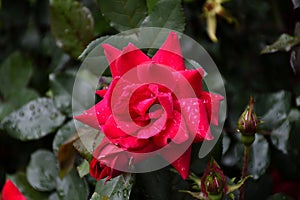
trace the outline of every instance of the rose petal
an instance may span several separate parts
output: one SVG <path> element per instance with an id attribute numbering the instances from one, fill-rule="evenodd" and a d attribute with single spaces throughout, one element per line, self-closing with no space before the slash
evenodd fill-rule
<path id="1" fill-rule="evenodd" d="M 116 63 L 117 58 L 121 55 L 122 52 L 118 49 L 108 44 L 102 44 L 103 50 L 104 48 L 104 53 L 108 62 L 110 66 L 111 74 L 112 72 L 112 77 L 115 77 L 120 75 L 120 71 L 119 73 Z"/>
<path id="2" fill-rule="evenodd" d="M 158 96 L 158 100 L 163 107 L 169 118 L 172 117 L 173 109 L 173 103 L 172 94 L 170 93 L 160 93 Z"/>
<path id="3" fill-rule="evenodd" d="M 11 180 L 7 180 L 4 186 L 3 185 L 2 194 L 2 200 L 26 200 L 25 196 L 24 196 Z"/>
<path id="4" fill-rule="evenodd" d="M 166 125 L 166 129 L 161 132 L 153 137 L 153 142 L 159 147 L 163 147 L 167 145 L 168 143 L 172 141 L 178 144 L 185 142 L 189 137 L 188 131 L 186 126 L 184 120 L 181 121 L 181 115 L 179 112 L 175 111 L 174 110 L 173 118 L 168 120 Z"/>
<path id="5" fill-rule="evenodd" d="M 168 67 L 168 66 L 157 63 L 158 62 L 150 61 L 152 62 L 147 62 L 140 65 L 136 69 L 138 81 L 143 84 L 148 83 L 152 83 L 161 87 L 159 88 L 163 87 L 167 88 L 172 91 L 174 87 L 174 83 L 175 79 L 174 80 L 173 72 L 177 72 L 172 68 Z"/>
<path id="6" fill-rule="evenodd" d="M 156 95 L 151 92 L 153 91 L 150 90 L 148 85 L 144 85 L 135 90 L 130 99 L 130 113 L 133 114 L 132 112 L 134 112 L 139 115 L 145 115 L 146 113 L 154 102 L 156 101 Z"/>
<path id="7" fill-rule="evenodd" d="M 146 139 L 140 139 L 136 137 L 132 136 L 128 136 L 128 137 L 112 139 L 113 142 L 118 143 L 118 145 L 122 147 L 125 151 L 126 150 L 134 152 L 138 151 L 146 146 L 149 141 Z"/>
<path id="8" fill-rule="evenodd" d="M 164 43 L 156 53 L 153 57 L 152 60 L 158 63 L 166 65 L 171 67 L 176 70 L 184 70 L 185 68 L 184 61 L 182 55 L 180 44 L 179 40 L 176 33 L 174 32 L 170 32 L 165 42 Z"/>
<path id="9" fill-rule="evenodd" d="M 201 68 L 194 70 L 190 70 L 180 71 L 181 75 L 186 78 L 192 88 L 194 89 L 195 95 L 199 98 L 201 94 L 202 90 L 202 80 L 204 73 L 203 69 Z M 181 90 L 184 90 L 186 88 L 181 88 Z M 178 83 L 179 86 L 182 86 L 180 85 L 182 84 Z M 182 85 L 184 85 L 183 83 Z"/>
<path id="10" fill-rule="evenodd" d="M 110 157 L 114 157 L 120 153 L 124 151 L 123 150 L 110 142 L 110 140 L 106 137 L 104 137 L 101 142 L 98 146 L 94 151 L 92 156 L 98 160 L 102 160 L 101 159 Z"/>
<path id="11" fill-rule="evenodd" d="M 189 147 L 184 153 L 184 154 L 177 159 L 177 160 L 172 163 L 172 165 L 179 173 L 183 179 L 186 179 L 189 175 L 190 162 L 191 152 L 191 147 Z"/>
<path id="12" fill-rule="evenodd" d="M 109 89 L 104 89 L 100 90 L 96 90 L 96 92 L 95 92 L 98 96 L 103 97 L 104 97 L 104 96 L 108 90 Z"/>
<path id="13" fill-rule="evenodd" d="M 108 89 L 102 100 L 96 104 L 96 105 L 85 111 L 80 115 L 76 116 L 74 116 L 75 119 L 96 129 L 100 129 L 101 128 L 100 126 L 104 125 L 107 120 L 112 113 L 111 112 L 110 106 L 111 94 L 118 80 L 118 78 L 115 79 L 114 78 Z"/>
<path id="14" fill-rule="evenodd" d="M 210 132 L 209 122 L 207 117 L 207 113 L 204 104 L 199 99 L 195 98 L 190 98 L 188 99 L 184 99 L 180 100 L 182 111 L 183 117 L 191 134 L 191 136 L 195 137 L 193 142 L 200 142 L 204 140 L 211 140 L 212 136 Z"/>
<path id="15" fill-rule="evenodd" d="M 106 177 L 107 177 L 105 183 L 112 178 L 113 178 L 123 173 L 122 171 L 116 170 L 112 168 L 105 165 L 105 164 L 98 160 L 94 158 L 93 159 L 90 163 L 90 175 L 96 179 L 97 181 Z"/>
<path id="16" fill-rule="evenodd" d="M 208 119 L 213 125 L 218 126 L 218 122 L 219 112 L 220 103 L 224 98 L 223 96 L 211 93 L 206 92 L 202 92 L 201 95 L 200 99 L 201 99 L 206 109 L 208 115 Z"/>
<path id="17" fill-rule="evenodd" d="M 110 115 L 106 122 L 103 126 L 103 131 L 106 136 L 110 139 L 123 137 L 127 137 L 128 135 L 129 134 L 133 134 L 133 132 L 127 134 L 123 130 L 118 127 L 118 125 L 115 120 L 113 116 L 114 115 Z"/>
<path id="18" fill-rule="evenodd" d="M 152 118 L 152 122 L 146 126 L 145 127 L 141 127 L 141 131 L 140 129 L 137 134 L 137 138 L 142 139 L 147 139 L 153 136 L 159 134 L 163 129 L 164 131 L 166 124 L 165 126 L 167 119 L 167 115 L 164 111 L 157 120 L 153 120 L 153 118 L 150 112 L 150 117 Z M 158 113 L 156 112 L 155 112 L 153 113 Z"/>
<path id="19" fill-rule="evenodd" d="M 134 135 L 134 132 L 137 130 L 129 130 L 132 132 L 128 133 L 125 133 L 115 121 L 112 115 L 111 115 L 103 127 L 103 131 L 105 135 L 113 144 L 121 147 L 126 150 L 132 150 L 136 149 L 141 148 L 149 141 L 146 140 L 137 138 L 130 135 Z"/>
<path id="20" fill-rule="evenodd" d="M 122 54 L 117 60 L 117 61 L 116 65 L 118 70 L 120 73 L 119 75 L 121 76 L 131 69 L 132 69 L 143 63 L 150 61 L 152 60 L 140 50 L 131 43 L 129 43 L 128 46 L 123 49 Z"/>

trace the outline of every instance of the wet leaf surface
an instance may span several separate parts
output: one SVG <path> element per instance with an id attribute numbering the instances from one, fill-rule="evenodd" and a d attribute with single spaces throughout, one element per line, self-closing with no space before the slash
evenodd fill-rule
<path id="1" fill-rule="evenodd" d="M 47 135 L 52 132 L 62 124 L 65 118 L 57 109 L 54 105 L 53 100 L 46 98 L 40 98 L 26 104 L 23 107 L 4 118 L 1 124 L 1 128 L 7 132 L 11 136 L 18 139 L 23 140 L 31 140 L 38 139 Z"/>

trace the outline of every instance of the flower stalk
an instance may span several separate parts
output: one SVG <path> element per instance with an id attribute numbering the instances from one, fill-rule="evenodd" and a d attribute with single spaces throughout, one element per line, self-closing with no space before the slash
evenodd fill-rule
<path id="1" fill-rule="evenodd" d="M 241 180 L 245 179 L 247 175 L 248 164 L 249 156 L 249 151 L 251 146 L 255 140 L 255 134 L 257 131 L 258 126 L 261 122 L 258 118 L 254 111 L 254 101 L 253 97 L 250 97 L 249 104 L 248 106 L 245 110 L 241 115 L 238 121 L 237 127 L 239 132 L 241 133 L 241 140 L 244 145 L 244 160 Z M 243 184 L 240 189 L 240 200 L 244 199 L 245 188 L 245 184 Z"/>
<path id="2" fill-rule="evenodd" d="M 249 151 L 250 147 L 245 145 L 244 150 L 244 160 L 242 172 L 242 176 L 241 178 L 242 180 L 246 178 L 247 174 L 248 165 L 249 155 Z M 245 184 L 243 184 L 240 189 L 240 200 L 244 200 L 245 186 Z"/>

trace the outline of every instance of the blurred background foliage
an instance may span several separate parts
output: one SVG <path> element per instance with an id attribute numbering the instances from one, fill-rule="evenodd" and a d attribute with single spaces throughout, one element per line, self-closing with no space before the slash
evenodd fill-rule
<path id="1" fill-rule="evenodd" d="M 250 1 L 234 0 L 222 3 L 223 8 L 227 11 L 235 22 L 231 23 L 218 13 L 209 16 L 211 20 L 215 20 L 217 42 L 212 42 L 207 33 L 210 27 L 204 8 L 208 1 L 200 0 L 110 0 L 84 0 L 80 1 L 70 0 L 1 0 L 0 13 L 0 189 L 6 178 L 12 179 L 28 199 L 79 199 L 193 199 L 188 195 L 177 191 L 184 189 L 192 190 L 191 181 L 184 181 L 168 168 L 154 172 L 117 178 L 109 182 L 104 187 L 102 181 L 97 182 L 88 175 L 88 158 L 77 139 L 72 117 L 71 101 L 74 79 L 81 62 L 78 58 L 91 41 L 95 45 L 106 36 L 137 27 L 158 26 L 182 31 L 200 43 L 213 58 L 224 78 L 227 95 L 228 107 L 227 118 L 222 137 L 212 153 L 229 178 L 240 177 L 243 158 L 243 148 L 236 130 L 236 123 L 239 116 L 244 110 L 250 95 L 256 99 L 255 108 L 263 123 L 250 153 L 250 166 L 248 172 L 255 177 L 246 183 L 246 199 L 300 199 L 300 109 L 300 38 L 300 9 L 298 0 L 254 0 Z M 196 175 L 201 176 L 210 157 L 200 160 L 197 156 L 200 145 L 194 145 L 191 169 Z M 90 44 L 82 58 L 94 47 Z M 83 89 L 89 90 L 95 86 L 83 85 Z M 75 149 L 80 150 L 80 157 Z"/>

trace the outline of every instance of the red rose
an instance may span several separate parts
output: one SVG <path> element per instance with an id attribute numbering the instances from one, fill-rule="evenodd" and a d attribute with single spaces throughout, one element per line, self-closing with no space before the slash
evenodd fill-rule
<path id="1" fill-rule="evenodd" d="M 23 196 L 23 195 L 19 190 L 14 184 L 11 180 L 7 180 L 2 190 L 2 200 L 26 200 L 25 196 Z"/>
<path id="2" fill-rule="evenodd" d="M 98 180 L 102 179 L 106 177 L 107 179 L 105 180 L 110 180 L 110 179 L 115 177 L 123 173 L 117 170 L 112 169 L 112 168 L 107 166 L 103 163 L 102 162 L 97 160 L 98 159 L 93 158 L 93 159 L 90 163 L 90 172 L 91 176 Z"/>
<path id="3" fill-rule="evenodd" d="M 175 32 L 171 32 L 165 42 L 151 59 L 139 49 L 132 44 L 130 44 L 121 51 L 108 44 L 103 44 L 104 52 L 109 63 L 113 80 L 107 89 L 95 91 L 100 96 L 104 98 L 94 106 L 75 118 L 80 121 L 102 131 L 105 135 L 105 145 L 109 144 L 116 147 L 120 151 L 124 151 L 136 153 L 144 153 L 156 151 L 170 144 L 174 147 L 190 142 L 188 147 L 179 158 L 174 160 L 171 155 L 174 152 L 167 151 L 161 154 L 164 158 L 174 166 L 184 179 L 188 177 L 189 171 L 191 149 L 190 144 L 193 142 L 199 142 L 212 139 L 209 124 L 218 125 L 218 120 L 219 104 L 223 97 L 218 95 L 209 93 L 202 90 L 202 78 L 204 73 L 203 69 L 186 70 L 179 41 Z M 106 164 L 110 163 L 110 167 L 118 165 L 111 164 L 114 160 L 114 156 L 110 156 L 111 152 L 102 150 L 104 143 L 101 143 L 96 154 L 94 151 L 94 156 L 101 163 L 105 158 Z M 99 174 L 98 178 L 103 177 L 102 173 L 112 178 L 113 174 L 112 169 L 108 169 L 99 164 L 96 172 L 90 174 Z M 125 156 L 122 160 L 128 167 L 128 163 L 132 160 Z M 140 157 L 134 159 L 135 163 L 147 158 Z M 96 161 L 92 161 L 92 166 L 94 166 Z"/>
<path id="4" fill-rule="evenodd" d="M 122 165 L 128 163 L 128 159 L 125 154 L 121 153 L 124 152 L 111 143 L 109 141 L 107 138 L 104 138 L 101 143 L 95 151 L 93 155 L 97 155 L 97 157 L 101 157 L 102 159 L 93 158 L 91 162 L 90 163 L 90 172 L 91 176 L 98 180 L 105 178 L 106 178 L 106 182 L 107 181 L 123 173 L 123 172 L 114 169 L 113 167 L 116 165 Z M 113 162 L 112 167 L 107 166 L 107 162 L 111 162 L 112 161 Z"/>

